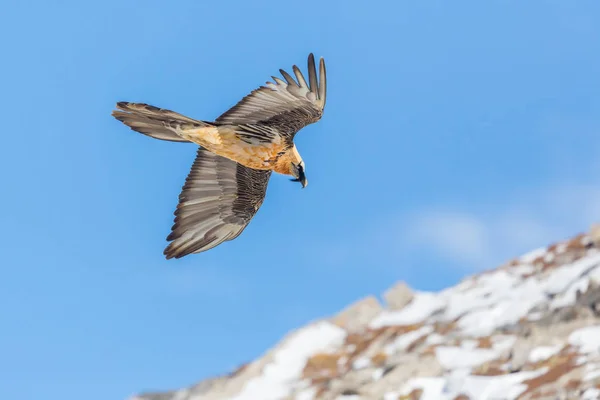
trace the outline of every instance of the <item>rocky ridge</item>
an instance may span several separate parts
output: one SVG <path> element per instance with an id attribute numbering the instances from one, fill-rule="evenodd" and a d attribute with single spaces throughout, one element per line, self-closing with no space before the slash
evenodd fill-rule
<path id="1" fill-rule="evenodd" d="M 353 304 L 333 317 L 317 321 L 290 333 L 262 357 L 226 375 L 203 381 L 191 387 L 168 392 L 139 394 L 128 400 L 511 400 L 600 399 L 600 226 L 592 226 L 590 231 L 526 254 L 494 269 L 466 278 L 457 285 L 439 292 L 413 291 L 401 281 L 384 293 L 385 307 L 374 297 L 368 297 Z"/>

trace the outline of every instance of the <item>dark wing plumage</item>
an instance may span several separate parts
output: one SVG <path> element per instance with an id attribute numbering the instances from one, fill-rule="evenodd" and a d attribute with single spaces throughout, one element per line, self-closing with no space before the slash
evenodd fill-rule
<path id="1" fill-rule="evenodd" d="M 179 198 L 179 203 L 175 212 L 175 223 L 167 240 L 171 242 L 164 251 L 166 258 L 179 258 L 192 253 L 199 253 L 215 247 L 225 241 L 234 239 L 242 233 L 263 203 L 271 171 L 252 169 L 203 149 L 199 148 L 197 155 Z"/>
<path id="2" fill-rule="evenodd" d="M 249 129 L 256 131 L 257 124 L 264 128 L 271 128 L 286 136 L 292 136 L 305 126 L 319 120 L 322 116 L 326 101 L 326 72 L 324 58 L 320 59 L 318 79 L 313 53 L 308 56 L 308 70 L 309 78 L 308 83 L 296 65 L 293 66 L 293 71 L 298 82 L 289 74 L 280 68 L 280 72 L 286 81 L 273 76 L 274 83 L 269 82 L 247 95 L 233 107 L 217 118 L 216 123 L 221 124 L 248 125 Z"/>

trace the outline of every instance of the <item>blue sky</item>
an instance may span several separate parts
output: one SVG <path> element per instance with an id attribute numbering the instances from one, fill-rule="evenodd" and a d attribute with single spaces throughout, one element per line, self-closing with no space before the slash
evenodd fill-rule
<path id="1" fill-rule="evenodd" d="M 0 284 L 0 398 L 27 400 L 124 399 L 135 392 L 182 387 L 255 358 L 290 330 L 315 318 L 330 315 L 363 296 L 380 293 L 400 279 L 421 290 L 438 290 L 479 269 L 490 267 L 532 248 L 580 232 L 600 216 L 600 25 L 600 4 L 596 1 L 386 2 L 174 1 L 106 1 L 98 2 L 8 2 L 0 15 L 3 57 L 0 69 L 3 144 L 0 148 L 1 189 L 0 208 L 2 258 Z M 199 255 L 168 261 L 162 255 L 179 193 L 195 155 L 194 145 L 160 142 L 131 131 L 109 116 L 117 100 L 144 102 L 202 119 L 213 119 L 272 76 L 296 63 L 304 70 L 308 52 L 327 58 L 328 100 L 323 121 L 304 129 L 295 139 L 305 161 L 310 185 L 304 190 L 281 175 L 272 179 L 265 203 L 246 231 L 236 240 Z"/>

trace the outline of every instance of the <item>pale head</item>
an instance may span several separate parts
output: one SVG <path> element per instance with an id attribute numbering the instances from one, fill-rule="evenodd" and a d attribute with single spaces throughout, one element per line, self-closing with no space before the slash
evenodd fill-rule
<path id="1" fill-rule="evenodd" d="M 294 145 L 278 158 L 275 168 L 276 172 L 293 177 L 292 181 L 301 183 L 303 188 L 307 186 L 307 180 L 305 172 L 305 164 L 300 155 L 295 145 Z"/>

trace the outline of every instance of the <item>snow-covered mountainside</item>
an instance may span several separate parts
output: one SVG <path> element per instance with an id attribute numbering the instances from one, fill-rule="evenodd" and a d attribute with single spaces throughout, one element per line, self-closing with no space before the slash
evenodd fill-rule
<path id="1" fill-rule="evenodd" d="M 334 317 L 317 321 L 291 333 L 259 359 L 227 375 L 204 381 L 192 387 L 170 392 L 141 394 L 129 400 L 417 400 L 600 399 L 600 229 L 593 227 L 589 232 L 529 253 L 497 268 L 465 279 L 455 286 L 436 293 L 413 291 L 400 282 L 384 293 L 385 307 L 374 297 L 368 297 L 353 304 Z"/>

